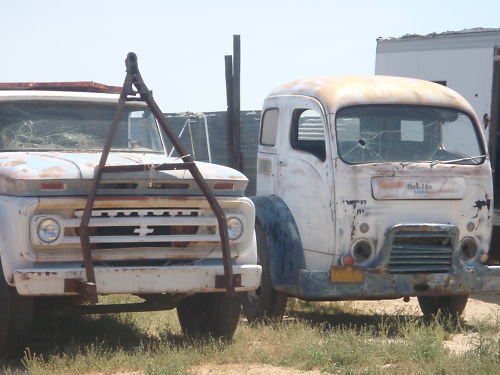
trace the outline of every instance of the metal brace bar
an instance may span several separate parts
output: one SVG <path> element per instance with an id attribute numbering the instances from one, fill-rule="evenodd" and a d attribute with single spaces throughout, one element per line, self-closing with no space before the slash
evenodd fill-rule
<path id="1" fill-rule="evenodd" d="M 181 157 L 183 163 L 176 163 L 169 166 L 159 165 L 160 169 L 188 169 L 195 181 L 207 200 L 218 221 L 224 268 L 224 286 L 229 296 L 235 296 L 235 285 L 232 267 L 226 218 L 220 205 L 194 162 L 194 158 L 190 155 L 167 121 L 162 112 L 153 98 L 152 93 L 147 87 L 142 78 L 138 68 L 137 57 L 135 53 L 131 52 L 126 57 L 126 75 L 113 120 L 96 170 L 80 225 L 80 240 L 88 288 L 87 294 L 92 305 L 98 302 L 95 274 L 90 246 L 89 232 L 88 228 L 92 210 L 103 173 L 127 171 L 134 171 L 147 170 L 152 165 L 127 166 L 123 167 L 105 166 L 117 128 L 127 101 L 132 101 L 140 100 L 145 102 L 168 137 L 176 151 Z M 136 98 L 138 93 L 141 98 Z M 134 85 L 137 91 L 133 90 Z"/>

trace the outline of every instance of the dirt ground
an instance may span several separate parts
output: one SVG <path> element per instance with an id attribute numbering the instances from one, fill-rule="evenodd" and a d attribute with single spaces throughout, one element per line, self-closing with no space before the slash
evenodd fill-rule
<path id="1" fill-rule="evenodd" d="M 303 371 L 292 369 L 259 364 L 246 364 L 242 365 L 232 364 L 228 365 L 207 364 L 195 367 L 191 371 L 191 375 L 230 375 L 234 374 L 251 375 L 319 375 L 320 371 Z M 421 314 L 416 297 L 411 299 L 407 304 L 400 299 L 396 300 L 358 301 L 353 302 L 352 307 L 361 313 L 398 314 L 406 313 L 419 315 Z M 500 295 L 493 295 L 477 298 L 470 298 L 464 313 L 464 320 L 469 323 L 491 317 L 500 317 Z M 470 347 L 471 335 L 457 334 L 444 343 L 451 352 L 460 353 L 467 351 Z"/>
<path id="2" fill-rule="evenodd" d="M 207 363 L 203 365 L 191 368 L 191 375 L 231 375 L 235 374 L 242 375 L 321 375 L 320 371 L 302 371 L 288 368 L 284 368 L 261 364 L 231 364 L 223 365 Z M 416 297 L 411 298 L 409 302 L 405 303 L 400 299 L 396 300 L 366 301 L 354 301 L 351 306 L 360 313 L 399 314 L 412 314 L 421 315 Z M 493 295 L 477 298 L 473 298 L 469 299 L 464 315 L 465 322 L 472 323 L 475 321 L 485 319 L 489 317 L 500 318 L 500 295 Z M 469 350 L 472 335 L 456 334 L 449 340 L 445 342 L 446 347 L 453 352 L 459 353 Z M 141 371 L 130 372 L 122 371 L 112 375 L 144 375 L 145 373 Z M 94 375 L 101 375 L 96 372 Z"/>
<path id="3" fill-rule="evenodd" d="M 400 299 L 394 300 L 360 301 L 353 302 L 353 307 L 361 312 L 368 312 L 392 314 L 401 313 L 403 312 L 408 313 L 420 314 L 417 298 L 411 298 L 407 304 Z M 476 320 L 481 320 L 489 316 L 496 316 L 500 315 L 500 295 L 490 295 L 481 297 L 470 298 L 468 302 L 463 316 L 465 321 L 470 323 Z"/>
<path id="4" fill-rule="evenodd" d="M 228 365 L 208 365 L 198 366 L 192 369 L 192 375 L 232 375 L 236 374 L 241 375 L 321 375 L 321 372 L 317 370 L 311 371 L 303 371 L 286 368 L 282 368 L 268 365 L 256 364 L 232 364 Z"/>
<path id="5" fill-rule="evenodd" d="M 199 366 L 193 367 L 190 372 L 191 375 L 231 375 L 235 374 L 242 375 L 319 375 L 322 373 L 318 370 L 308 371 L 302 371 L 294 369 L 277 367 L 269 365 L 259 364 L 230 364 L 222 365 L 209 363 Z M 400 299 L 396 300 L 366 301 L 356 301 L 352 303 L 352 307 L 360 313 L 401 314 L 412 314 L 421 315 L 417 298 L 411 298 L 409 302 L 405 303 Z M 494 295 L 477 298 L 470 298 L 463 316 L 465 321 L 469 323 L 491 317 L 500 317 L 500 295 Z M 451 351 L 459 353 L 469 350 L 472 335 L 456 334 L 449 340 L 445 342 L 446 347 Z M 144 372 L 119 372 L 112 375 L 144 375 Z"/>

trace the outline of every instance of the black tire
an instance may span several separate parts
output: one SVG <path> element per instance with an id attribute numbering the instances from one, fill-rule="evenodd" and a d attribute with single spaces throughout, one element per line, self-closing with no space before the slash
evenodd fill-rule
<path id="1" fill-rule="evenodd" d="M 232 338 L 237 327 L 240 315 L 241 307 L 240 295 L 238 294 L 234 297 L 228 297 L 226 293 L 200 293 L 188 297 L 182 300 L 177 307 L 177 312 L 179 320 L 183 333 L 189 337 L 199 337 L 203 338 L 210 337 L 227 340 Z"/>
<path id="2" fill-rule="evenodd" d="M 424 316 L 428 317 L 435 316 L 439 313 L 441 313 L 443 317 L 457 318 L 460 317 L 465 309 L 468 299 L 468 295 L 457 295 L 455 296 L 422 296 L 418 297 L 419 304 Z"/>
<path id="3" fill-rule="evenodd" d="M 259 263 L 262 267 L 261 285 L 257 290 L 243 293 L 242 299 L 243 311 L 249 322 L 257 322 L 278 321 L 282 319 L 287 305 L 287 295 L 277 291 L 273 288 L 272 283 L 268 245 L 265 233 L 260 224 L 256 222 L 255 226 Z"/>
<path id="4" fill-rule="evenodd" d="M 8 285 L 5 280 L 1 263 L 0 264 L 0 356 L 14 354 L 18 351 L 23 348 L 28 339 L 32 329 L 33 323 L 33 298 L 19 295 L 16 290 Z"/>

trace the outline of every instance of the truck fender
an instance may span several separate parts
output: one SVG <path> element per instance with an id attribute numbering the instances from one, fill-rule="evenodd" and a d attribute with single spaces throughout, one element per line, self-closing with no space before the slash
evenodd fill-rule
<path id="1" fill-rule="evenodd" d="M 298 271 L 305 268 L 305 264 L 303 250 L 300 237 L 297 226 L 292 214 L 285 203 L 278 197 L 274 195 L 260 196 L 251 198 L 256 208 L 256 219 L 264 230 L 268 244 L 272 283 L 274 288 L 279 289 L 294 289 L 298 284 Z"/>

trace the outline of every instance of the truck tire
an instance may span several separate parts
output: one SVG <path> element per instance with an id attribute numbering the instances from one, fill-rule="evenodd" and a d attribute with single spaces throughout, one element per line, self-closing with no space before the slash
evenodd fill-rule
<path id="1" fill-rule="evenodd" d="M 212 337 L 218 339 L 230 340 L 233 336 L 238 324 L 241 308 L 240 294 L 238 294 L 234 297 L 228 297 L 226 293 L 200 293 L 188 297 L 182 300 L 177 307 L 177 312 L 179 320 L 183 333 L 189 337 Z"/>
<path id="2" fill-rule="evenodd" d="M 1 262 L 0 265 L 0 356 L 14 354 L 20 349 L 22 349 L 31 332 L 33 323 L 33 299 L 30 297 L 20 296 L 15 289 L 11 287 L 6 283 L 3 272 Z"/>
<path id="3" fill-rule="evenodd" d="M 242 299 L 243 311 L 249 322 L 256 322 L 277 321 L 282 319 L 287 305 L 287 295 L 277 291 L 273 288 L 271 275 L 269 251 L 265 233 L 260 224 L 256 221 L 255 228 L 259 263 L 262 267 L 261 283 L 258 289 L 254 291 L 244 293 Z"/>
<path id="4" fill-rule="evenodd" d="M 434 316 L 440 312 L 443 316 L 452 318 L 456 318 L 460 317 L 465 309 L 468 299 L 468 295 L 456 295 L 454 296 L 421 296 L 417 297 L 421 309 L 423 313 L 426 317 Z"/>

